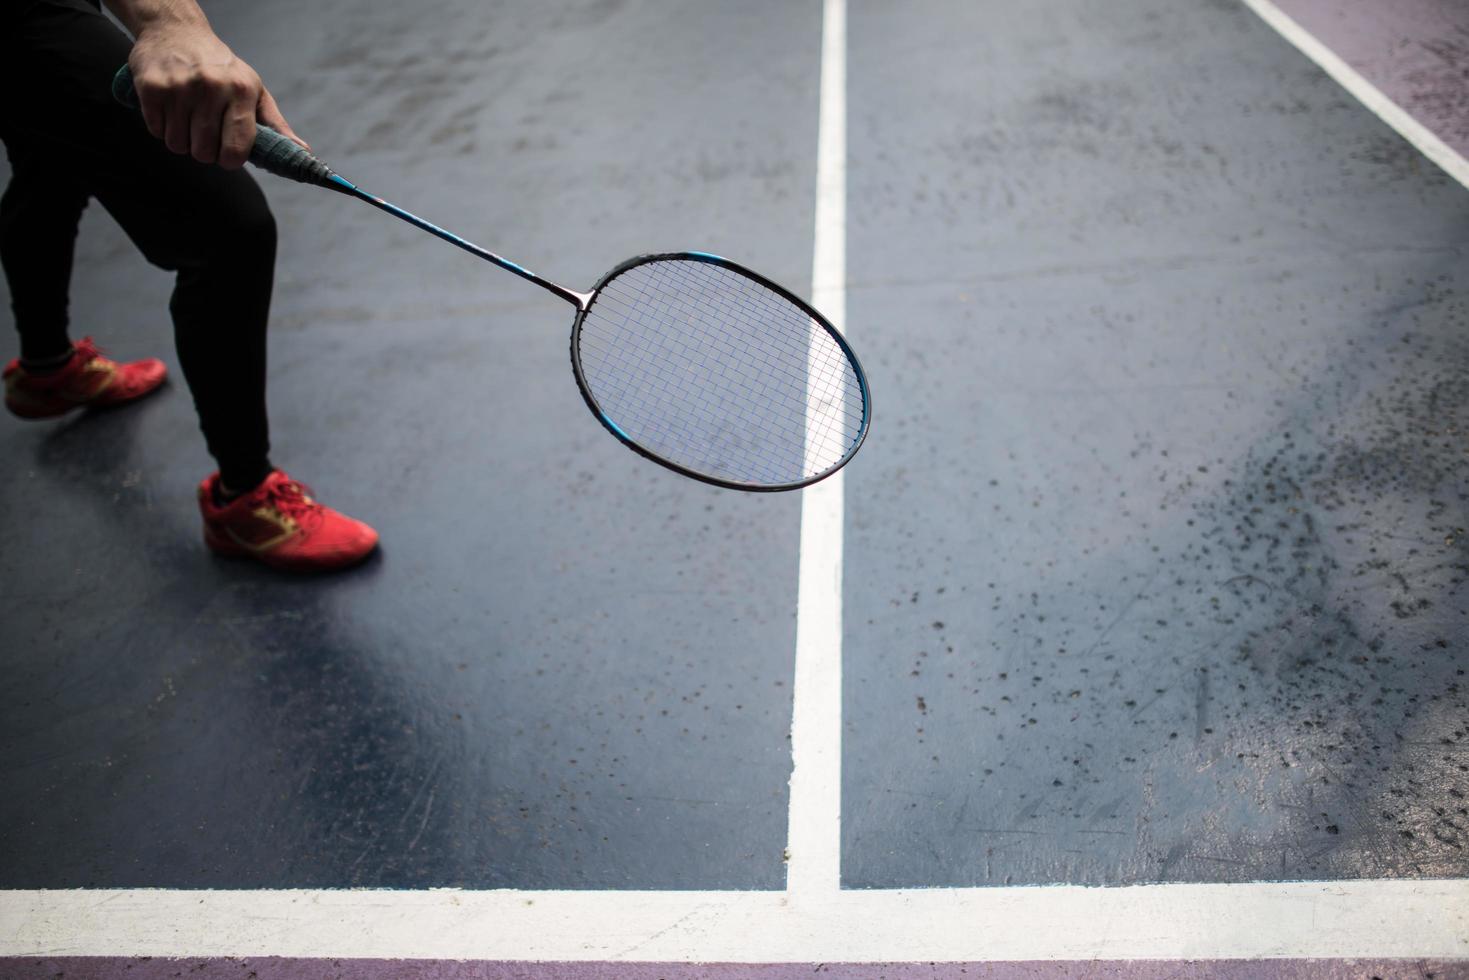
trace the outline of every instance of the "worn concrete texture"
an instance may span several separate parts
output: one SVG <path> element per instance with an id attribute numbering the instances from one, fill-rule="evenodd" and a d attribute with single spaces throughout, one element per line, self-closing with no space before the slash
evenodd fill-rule
<path id="1" fill-rule="evenodd" d="M 849 333 L 872 377 L 877 417 L 871 440 L 847 473 L 843 872 L 849 887 L 1463 876 L 1466 870 L 1469 416 L 1469 197 L 1241 6 L 1224 0 L 854 3 L 850 12 Z M 0 421 L 10 479 L 0 490 L 1 887 L 254 887 L 781 888 L 784 878 L 798 499 L 717 492 L 637 460 L 588 417 L 568 374 L 565 304 L 363 205 L 296 185 L 267 182 L 283 234 L 271 363 L 277 461 L 384 532 L 381 558 L 345 577 L 301 582 L 207 558 L 190 494 L 209 465 L 181 388 L 128 411 L 40 426 Z M 578 289 L 635 251 L 696 247 L 731 255 L 804 293 L 810 268 L 819 7 L 815 4 L 261 2 L 209 6 L 219 31 L 262 71 L 297 129 L 350 179 Z M 126 357 L 168 351 L 167 287 L 103 216 L 86 220 L 73 298 L 78 326 Z"/>
<path id="2" fill-rule="evenodd" d="M 851 13 L 849 334 L 865 355 L 881 415 L 847 483 L 843 875 L 848 887 L 1465 876 L 1469 860 L 1469 264 L 1469 192 L 1422 158 L 1241 4 L 1054 0 L 1039 5 L 854 3 Z"/>

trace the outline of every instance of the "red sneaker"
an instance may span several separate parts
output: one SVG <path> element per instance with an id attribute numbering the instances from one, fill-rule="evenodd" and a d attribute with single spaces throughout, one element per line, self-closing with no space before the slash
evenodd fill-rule
<path id="1" fill-rule="evenodd" d="M 206 545 L 217 554 L 230 557 L 252 557 L 272 567 L 296 571 L 324 571 L 342 568 L 362 560 L 376 547 L 379 537 L 373 528 L 313 501 L 307 488 L 276 469 L 255 489 L 221 506 L 216 503 L 219 473 L 212 474 L 199 485 L 198 494 Z"/>
<path id="2" fill-rule="evenodd" d="M 72 359 L 54 374 L 30 375 L 16 358 L 3 371 L 6 407 L 16 416 L 29 419 L 56 418 L 80 407 L 117 405 L 137 399 L 158 388 L 165 379 L 166 369 L 162 361 L 153 358 L 122 364 L 105 357 L 89 337 L 74 345 Z"/>

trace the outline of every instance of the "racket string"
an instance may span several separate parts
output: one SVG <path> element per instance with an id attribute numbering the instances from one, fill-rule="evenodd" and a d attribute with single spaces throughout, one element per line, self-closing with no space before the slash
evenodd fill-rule
<path id="1" fill-rule="evenodd" d="M 742 367 L 756 366 L 768 369 L 772 366 L 789 366 L 795 363 L 794 356 L 800 353 L 788 344 L 781 344 L 779 334 L 772 334 L 767 340 L 774 341 L 769 345 L 779 353 L 785 365 L 773 365 L 771 357 L 759 358 L 747 356 L 747 352 L 738 350 L 716 337 L 714 345 L 728 355 L 734 354 Z M 770 398 L 771 392 L 768 384 L 753 389 L 749 372 L 736 368 L 734 372 L 740 376 L 742 382 L 735 382 L 736 388 L 744 388 L 752 398 Z M 666 321 L 670 304 L 654 301 L 644 290 L 639 297 L 639 301 L 648 302 L 647 309 Z M 808 386 L 816 396 L 836 394 L 834 386 L 828 382 L 809 384 L 814 379 L 808 374 Z M 762 307 L 762 319 L 770 323 L 770 314 L 787 315 L 789 306 L 782 301 L 781 305 L 772 310 L 770 303 L 755 304 Z M 723 298 L 709 295 L 707 289 L 694 289 L 694 293 L 714 310 L 722 310 L 718 304 Z M 655 353 L 648 344 L 637 344 L 639 365 L 646 364 L 648 353 Z M 830 370 L 834 360 L 828 350 L 823 357 L 811 359 L 820 367 Z M 738 326 L 724 308 L 722 316 L 715 315 L 727 329 Z M 849 414 L 860 419 L 860 407 L 849 410 Z M 819 352 L 819 348 L 808 345 L 807 355 Z M 687 387 L 675 384 L 675 388 L 687 394 Z M 828 343 L 830 349 L 839 350 L 834 343 Z M 806 319 L 803 312 L 800 319 L 804 326 Z M 670 324 L 677 327 L 683 324 Z M 847 367 L 843 363 L 839 368 Z"/>
<path id="2" fill-rule="evenodd" d="M 829 331 L 800 307 L 757 281 L 720 265 L 687 259 L 666 259 L 631 267 L 604 285 L 584 319 L 578 342 L 584 381 L 607 417 L 633 441 L 679 466 L 737 482 L 780 484 L 802 482 L 838 464 L 859 440 L 866 418 L 865 394 L 846 352 Z"/>

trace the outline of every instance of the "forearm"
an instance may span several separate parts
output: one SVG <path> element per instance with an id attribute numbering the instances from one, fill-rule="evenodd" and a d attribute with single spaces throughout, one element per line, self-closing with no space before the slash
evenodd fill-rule
<path id="1" fill-rule="evenodd" d="M 105 4 L 135 37 L 141 36 L 144 31 L 157 27 L 166 26 L 209 29 L 207 19 L 195 0 L 104 0 Z"/>

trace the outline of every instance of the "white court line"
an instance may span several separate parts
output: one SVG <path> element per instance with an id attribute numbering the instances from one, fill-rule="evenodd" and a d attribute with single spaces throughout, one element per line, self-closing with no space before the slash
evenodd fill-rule
<path id="1" fill-rule="evenodd" d="M 249 891 L 70 891 L 0 892 L 0 956 L 261 956 L 550 961 L 769 962 L 848 962 L 1225 958 L 1469 958 L 1469 881 L 1391 881 L 1220 885 L 1160 885 L 1119 888 L 1053 887 L 840 892 L 796 897 L 779 892 Z"/>
<path id="2" fill-rule="evenodd" d="M 789 790 L 787 893 L 795 898 L 831 895 L 840 889 L 841 787 L 843 472 L 802 491 L 792 729 L 792 771 Z M 823 9 L 812 284 L 812 303 L 841 331 L 845 318 L 845 202 L 846 196 L 845 73 L 845 0 L 825 0 Z M 808 408 L 807 446 L 815 441 L 822 415 Z"/>
<path id="3" fill-rule="evenodd" d="M 1469 958 L 1469 880 L 1377 880 L 1322 883 L 1173 884 L 1110 888 L 1068 886 L 914 890 L 840 890 L 842 475 L 803 491 L 787 892 L 693 892 L 298 890 L 237 891 L 121 890 L 0 891 L 0 955 L 363 957 L 532 961 L 819 962 L 1260 958 Z M 844 322 L 845 92 L 845 0 L 824 0 L 813 301 L 839 328 Z M 1265 0 L 1245 0 L 1269 21 Z"/>
<path id="4" fill-rule="evenodd" d="M 1469 161 L 1393 101 L 1340 57 L 1269 0 L 1242 0 L 1254 12 L 1391 128 L 1462 185 L 1469 187 Z"/>

